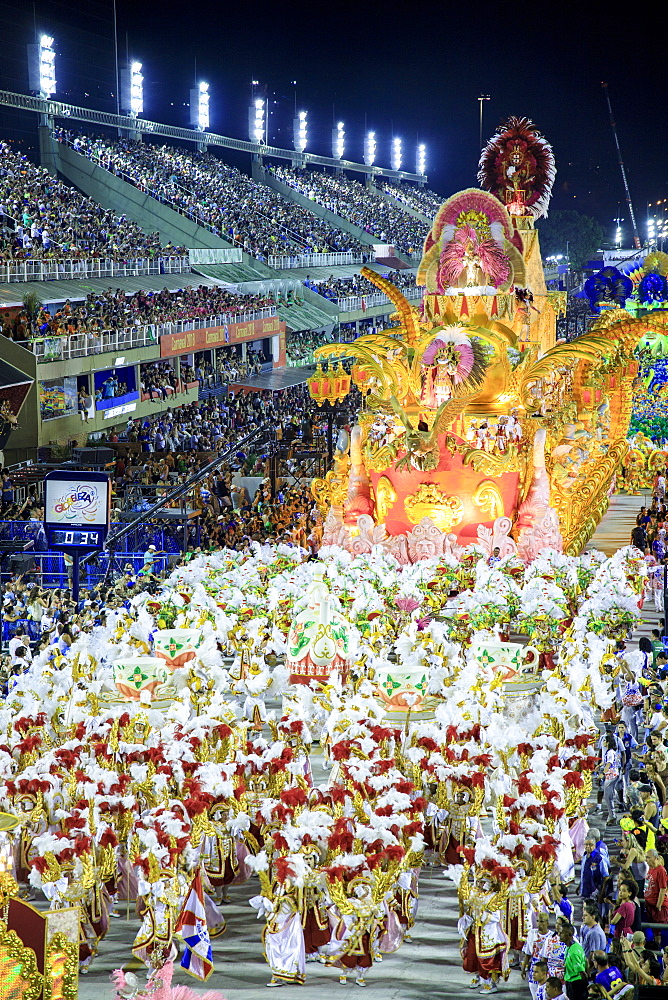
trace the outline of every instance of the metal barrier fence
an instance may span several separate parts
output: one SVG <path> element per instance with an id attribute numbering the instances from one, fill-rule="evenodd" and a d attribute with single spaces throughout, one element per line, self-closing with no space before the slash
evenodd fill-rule
<path id="1" fill-rule="evenodd" d="M 130 565 L 135 575 L 143 569 L 144 563 L 143 553 L 117 553 L 114 557 L 102 551 L 96 558 L 82 565 L 80 570 L 81 576 L 80 584 L 82 588 L 92 589 L 102 583 L 108 577 L 109 559 L 114 559 L 115 565 L 112 569 L 110 582 L 123 573 L 125 567 Z M 34 564 L 30 575 L 45 589 L 71 589 L 71 568 L 65 564 L 63 553 L 47 552 L 33 554 Z M 154 562 L 153 572 L 157 574 L 164 568 L 169 558 L 170 554 L 156 558 Z M 3 622 L 3 642 L 5 635 L 5 626 L 16 627 L 16 622 Z M 7 571 L 3 570 L 0 574 L 0 578 L 7 579 Z M 17 633 L 14 629 L 8 637 Z"/>
<path id="2" fill-rule="evenodd" d="M 25 619 L 18 619 L 13 622 L 3 621 L 0 636 L 3 645 L 9 642 L 9 640 L 15 636 L 28 634 L 32 643 L 39 640 L 42 634 L 42 629 L 39 623 L 27 618 Z"/>
<path id="3" fill-rule="evenodd" d="M 119 353 L 129 349 L 159 344 L 154 326 L 110 331 L 104 331 L 96 335 L 90 334 L 78 334 L 67 336 L 37 338 L 24 343 L 36 356 L 38 362 L 47 362 L 70 359 L 109 352 Z"/>
<path id="4" fill-rule="evenodd" d="M 346 252 L 339 252 L 335 253 L 318 253 L 294 255 L 269 255 L 267 259 L 268 266 L 277 269 L 313 267 L 324 266 L 340 266 L 362 264 L 366 258 L 360 253 Z M 369 257 L 372 253 L 373 248 L 369 247 Z"/>
<path id="5" fill-rule="evenodd" d="M 7 261 L 0 263 L 0 282 L 48 281 L 66 279 L 95 278 L 103 278 L 180 273 L 191 273 L 191 267 L 188 257 L 170 256 L 119 261 L 108 259 L 87 258 L 39 259 Z"/>
<path id="6" fill-rule="evenodd" d="M 148 325 L 101 332 L 97 334 L 79 334 L 37 338 L 22 343 L 36 355 L 38 362 L 48 362 L 56 360 L 64 360 L 109 352 L 115 353 L 134 348 L 157 345 L 160 337 L 174 333 L 180 333 L 190 330 L 220 327 L 235 323 L 243 323 L 276 316 L 276 306 L 268 306 L 259 309 L 240 313 L 204 317 L 198 319 Z"/>

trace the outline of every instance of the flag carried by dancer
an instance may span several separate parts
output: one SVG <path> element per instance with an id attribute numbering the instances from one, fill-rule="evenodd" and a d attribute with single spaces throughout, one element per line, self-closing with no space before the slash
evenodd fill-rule
<path id="1" fill-rule="evenodd" d="M 187 947 L 181 961 L 181 967 L 197 978 L 203 981 L 207 980 L 213 970 L 212 951 L 208 929 L 201 878 L 201 870 L 198 868 L 189 888 L 176 924 L 175 932 L 180 934 Z"/>

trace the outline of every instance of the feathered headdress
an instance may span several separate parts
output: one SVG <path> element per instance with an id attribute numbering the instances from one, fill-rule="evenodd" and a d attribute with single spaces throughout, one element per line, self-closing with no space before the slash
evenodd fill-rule
<path id="1" fill-rule="evenodd" d="M 456 363 L 456 369 L 453 375 L 453 380 L 455 384 L 470 380 L 477 384 L 481 383 L 485 373 L 487 365 L 483 345 L 475 338 L 470 338 L 460 328 L 451 326 L 440 330 L 425 349 L 421 360 L 423 365 L 434 365 L 443 353 L 448 352 Z"/>
<path id="2" fill-rule="evenodd" d="M 479 165 L 478 180 L 482 188 L 493 193 L 506 205 L 514 205 L 516 213 L 531 215 L 536 218 L 546 215 L 556 170 L 552 147 L 528 118 L 512 116 L 497 131 L 482 150 Z M 521 204 L 517 202 L 518 193 L 521 189 Z"/>

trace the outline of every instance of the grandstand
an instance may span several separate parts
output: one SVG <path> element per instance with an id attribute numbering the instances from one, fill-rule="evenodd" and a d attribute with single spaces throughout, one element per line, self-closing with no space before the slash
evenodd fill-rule
<path id="1" fill-rule="evenodd" d="M 430 224 L 442 203 L 443 198 L 426 187 L 406 184 L 398 184 L 386 179 L 381 179 L 378 185 L 378 190 L 388 197 L 400 203 L 402 207 L 416 213 Z"/>
<path id="2" fill-rule="evenodd" d="M 3 141 L 0 146 L 0 261 L 39 260 L 100 257 L 116 261 L 138 260 L 163 256 L 185 257 L 187 253 L 184 247 L 175 247 L 168 243 L 163 246 L 157 233 L 146 233 L 133 222 L 115 215 L 51 176 L 44 167 L 34 166 L 27 157 L 15 152 Z"/>
<path id="3" fill-rule="evenodd" d="M 241 247 L 256 260 L 266 262 L 270 255 L 282 254 L 361 251 L 366 247 L 353 238 L 326 225 L 316 216 L 299 208 L 211 154 L 127 141 L 111 142 L 79 135 L 75 137 L 62 130 L 57 133 L 58 140 L 70 144 L 74 150 L 209 229 L 213 234 Z"/>
<path id="4" fill-rule="evenodd" d="M 296 191 L 305 198 L 322 206 L 334 215 L 345 220 L 381 244 L 392 244 L 402 254 L 410 258 L 419 255 L 429 228 L 428 221 L 410 215 L 403 204 L 395 199 L 391 201 L 383 197 L 382 193 L 342 174 L 331 174 L 314 170 L 304 171 L 281 165 L 271 167 L 267 173 L 283 185 Z"/>

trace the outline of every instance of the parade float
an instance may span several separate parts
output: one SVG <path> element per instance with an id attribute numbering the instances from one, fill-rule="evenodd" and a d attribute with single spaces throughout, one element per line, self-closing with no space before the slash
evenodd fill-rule
<path id="1" fill-rule="evenodd" d="M 636 349 L 638 371 L 634 381 L 632 409 L 629 430 L 629 449 L 623 461 L 623 486 L 627 492 L 636 493 L 652 488 L 659 472 L 663 473 L 668 466 L 668 452 L 665 447 L 668 437 L 668 338 L 666 334 L 668 311 L 668 254 L 655 250 L 650 252 L 638 251 L 638 256 L 622 261 L 618 267 L 605 266 L 588 278 L 582 292 L 594 314 L 600 315 L 611 309 L 622 309 L 643 323 Z"/>
<path id="2" fill-rule="evenodd" d="M 510 119 L 481 152 L 479 180 L 483 188 L 457 192 L 440 207 L 426 240 L 416 282 L 425 288 L 421 304 L 413 307 L 392 284 L 367 268 L 361 272 L 395 303 L 399 325 L 345 344 L 325 345 L 316 352 L 318 367 L 308 386 L 317 403 L 341 401 L 355 385 L 365 400 L 349 436 L 340 435 L 333 469 L 311 486 L 324 518 L 323 546 L 339 545 L 356 554 L 381 544 L 403 564 L 454 551 L 475 542 L 498 554 L 517 552 L 527 563 L 546 547 L 574 554 L 582 550 L 606 509 L 615 478 L 626 453 L 634 379 L 638 368 L 633 349 L 648 327 L 646 316 L 634 316 L 618 307 L 603 311 L 588 334 L 568 343 L 556 343 L 556 318 L 565 305 L 564 293 L 547 291 L 535 221 L 546 213 L 555 172 L 552 149 L 528 119 Z"/>

